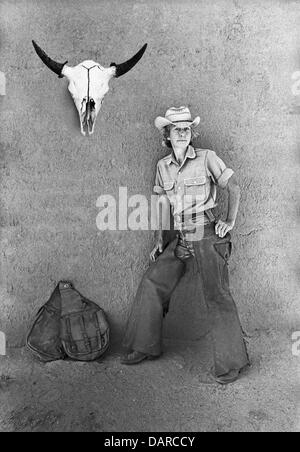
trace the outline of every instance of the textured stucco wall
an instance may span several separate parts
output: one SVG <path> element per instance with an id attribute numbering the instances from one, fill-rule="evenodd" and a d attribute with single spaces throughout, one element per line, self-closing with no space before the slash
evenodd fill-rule
<path id="1" fill-rule="evenodd" d="M 96 226 L 97 198 L 106 192 L 117 196 L 119 186 L 127 186 L 129 194 L 140 193 L 150 197 L 156 161 L 165 154 L 153 124 L 154 118 L 169 106 L 188 104 L 194 114 L 200 114 L 202 121 L 197 145 L 214 149 L 236 172 L 242 188 L 241 208 L 233 237 L 235 245 L 230 267 L 232 289 L 245 327 L 249 330 L 257 328 L 297 328 L 299 229 L 297 221 L 297 193 L 299 162 L 297 151 L 297 135 L 299 100 L 291 93 L 292 73 L 300 69 L 297 35 L 300 16 L 300 3 L 295 1 L 150 1 L 91 1 L 2 0 L 0 6 L 0 70 L 6 74 L 6 96 L 0 97 L 1 202 L 1 255 L 0 330 L 5 331 L 11 345 L 22 344 L 32 315 L 47 298 L 59 279 L 71 279 L 82 293 L 101 304 L 109 312 L 115 338 L 119 337 L 140 278 L 147 265 L 153 233 L 144 231 L 99 232 Z M 85 59 L 93 59 L 104 65 L 125 60 L 147 41 L 149 49 L 136 68 L 123 77 L 112 82 L 92 137 L 84 138 L 80 133 L 77 114 L 67 89 L 67 81 L 59 79 L 44 66 L 33 51 L 30 39 L 35 39 L 53 58 L 75 65 Z M 179 295 L 184 292 L 184 280 L 176 294 L 166 326 L 166 335 L 181 336 L 180 320 L 187 329 L 183 337 L 194 338 L 201 333 L 197 321 L 202 316 L 195 300 L 179 302 Z"/>

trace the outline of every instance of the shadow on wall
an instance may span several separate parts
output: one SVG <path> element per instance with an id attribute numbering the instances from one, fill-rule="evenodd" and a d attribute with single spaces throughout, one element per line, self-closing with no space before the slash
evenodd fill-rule
<path id="1" fill-rule="evenodd" d="M 65 127 L 73 133 L 79 133 L 80 129 L 80 122 L 78 112 L 70 94 L 68 90 L 68 84 L 66 80 L 60 81 L 60 83 L 64 85 L 63 87 L 63 91 L 61 100 L 63 105 L 63 110 L 69 113 L 64 117 L 65 123 Z"/>

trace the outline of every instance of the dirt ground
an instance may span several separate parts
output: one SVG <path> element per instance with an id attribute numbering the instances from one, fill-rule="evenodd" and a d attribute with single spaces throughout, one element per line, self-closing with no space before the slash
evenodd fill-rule
<path id="1" fill-rule="evenodd" d="M 297 414 L 300 396 L 299 383 L 299 357 L 292 356 L 290 334 L 266 332 L 253 332 L 247 341 L 252 365 L 237 382 L 226 386 L 221 386 L 211 381 L 207 372 L 207 357 L 201 355 L 201 344 L 166 342 L 164 353 L 160 359 L 153 361 L 146 361 L 136 366 L 124 366 L 119 363 L 120 351 L 111 349 L 101 362 L 87 363 L 61 361 L 43 364 L 33 358 L 27 349 L 10 349 L 5 357 L 0 356 L 0 432 L 7 432 L 118 432 L 230 432 L 285 432 L 300 431 Z"/>

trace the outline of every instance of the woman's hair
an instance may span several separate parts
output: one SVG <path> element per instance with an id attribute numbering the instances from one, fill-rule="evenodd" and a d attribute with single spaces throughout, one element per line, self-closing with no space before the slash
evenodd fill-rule
<path id="1" fill-rule="evenodd" d="M 166 147 L 172 148 L 172 145 L 170 140 L 168 139 L 170 136 L 171 125 L 167 125 L 162 129 L 162 133 L 163 137 L 162 144 L 165 148 Z M 191 130 L 191 140 L 189 144 L 192 145 L 193 145 L 192 140 L 198 136 L 199 136 L 199 132 L 196 132 L 192 127 Z"/>

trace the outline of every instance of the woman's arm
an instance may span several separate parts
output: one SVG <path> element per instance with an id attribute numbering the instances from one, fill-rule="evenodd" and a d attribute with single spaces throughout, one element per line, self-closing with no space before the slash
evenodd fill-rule
<path id="1" fill-rule="evenodd" d="M 240 199 L 240 188 L 238 184 L 234 175 L 230 177 L 226 186 L 228 193 L 228 209 L 226 221 L 219 220 L 216 224 L 215 229 L 216 234 L 222 238 L 234 227 L 238 211 Z"/>
<path id="2" fill-rule="evenodd" d="M 157 255 L 163 252 L 163 239 L 164 231 L 168 231 L 170 228 L 170 204 L 169 200 L 166 195 L 157 196 L 156 209 L 156 216 L 158 229 L 155 232 L 155 245 L 153 249 L 150 254 L 151 261 L 156 261 Z"/>

